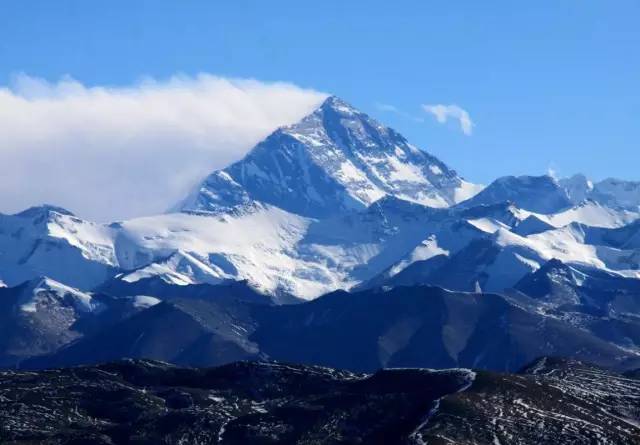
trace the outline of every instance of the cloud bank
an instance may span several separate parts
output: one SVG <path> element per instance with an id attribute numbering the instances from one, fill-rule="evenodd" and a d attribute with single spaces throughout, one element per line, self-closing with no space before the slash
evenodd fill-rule
<path id="1" fill-rule="evenodd" d="M 457 105 L 453 104 L 449 105 L 439 104 L 434 105 L 421 105 L 424 111 L 433 115 L 439 123 L 445 124 L 449 119 L 457 120 L 463 133 L 468 136 L 472 134 L 474 124 L 471 119 L 469 113 L 465 110 Z"/>
<path id="2" fill-rule="evenodd" d="M 295 122 L 313 110 L 324 98 L 325 94 L 286 83 L 267 83 L 254 80 L 224 78 L 204 74 L 196 77 L 177 76 L 163 82 L 148 79 L 129 87 L 88 87 L 70 78 L 53 83 L 22 75 L 17 77 L 11 86 L 0 88 L 0 212 L 13 213 L 35 204 L 50 203 L 67 208 L 80 216 L 101 221 L 106 221 L 162 212 L 183 198 L 195 184 L 210 172 L 240 158 L 253 146 L 277 127 Z"/>

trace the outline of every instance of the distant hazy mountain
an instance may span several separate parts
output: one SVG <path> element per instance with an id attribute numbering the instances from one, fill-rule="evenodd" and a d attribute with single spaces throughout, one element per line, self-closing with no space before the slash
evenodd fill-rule
<path id="1" fill-rule="evenodd" d="M 576 203 L 586 199 L 590 199 L 606 206 L 625 209 L 637 212 L 640 207 L 640 181 L 629 181 L 612 178 L 609 178 L 595 183 L 587 179 L 584 175 L 579 174 L 559 181 L 560 185 L 568 192 L 573 202 Z"/>
<path id="2" fill-rule="evenodd" d="M 521 209 L 544 214 L 556 213 L 571 207 L 572 203 L 566 190 L 562 187 L 551 176 L 518 176 L 507 176 L 496 180 L 479 193 L 460 205 L 466 207 L 472 207 L 480 205 L 489 205 L 504 202 L 511 202 Z"/>

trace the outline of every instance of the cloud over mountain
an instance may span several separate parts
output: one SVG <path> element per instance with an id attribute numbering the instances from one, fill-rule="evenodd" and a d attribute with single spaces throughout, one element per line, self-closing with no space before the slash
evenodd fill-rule
<path id="1" fill-rule="evenodd" d="M 164 81 L 146 79 L 128 87 L 88 86 L 68 77 L 54 83 L 23 75 L 17 76 L 11 86 L 0 88 L 0 190 L 21 192 L 0 195 L 0 212 L 14 212 L 36 203 L 54 202 L 88 218 L 107 220 L 156 213 L 164 210 L 184 196 L 186 192 L 209 172 L 243 156 L 245 152 L 279 126 L 293 123 L 314 109 L 327 95 L 288 83 L 269 83 L 245 79 L 232 79 L 203 74 L 194 77 L 176 76 Z"/>
<path id="2" fill-rule="evenodd" d="M 422 105 L 423 110 L 428 113 L 433 115 L 439 123 L 444 124 L 450 119 L 457 120 L 463 133 L 468 136 L 472 134 L 474 124 L 468 112 L 459 106 L 454 104 L 449 105 L 439 104 L 434 105 Z"/>

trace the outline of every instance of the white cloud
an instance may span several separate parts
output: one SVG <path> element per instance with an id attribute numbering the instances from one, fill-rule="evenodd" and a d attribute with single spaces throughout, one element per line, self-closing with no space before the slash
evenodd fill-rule
<path id="1" fill-rule="evenodd" d="M 395 106 L 390 104 L 382 103 L 378 103 L 375 103 L 375 107 L 379 110 L 382 111 L 395 113 L 399 113 L 401 111 Z"/>
<path id="2" fill-rule="evenodd" d="M 457 105 L 453 104 L 449 105 L 439 104 L 435 105 L 422 105 L 423 110 L 433 115 L 439 123 L 446 123 L 450 117 L 451 118 L 458 121 L 462 132 L 468 136 L 472 134 L 474 124 L 471 119 L 469 113 L 465 110 Z"/>
<path id="3" fill-rule="evenodd" d="M 407 113 L 395 106 L 391 104 L 377 102 L 374 105 L 379 111 L 391 113 L 395 114 L 404 118 L 418 122 L 423 122 L 424 120 L 420 117 L 415 116 L 409 113 Z"/>
<path id="4" fill-rule="evenodd" d="M 286 83 L 266 83 L 254 80 L 230 79 L 203 74 L 196 77 L 177 76 L 162 82 L 148 79 L 130 87 L 88 87 L 70 78 L 53 83 L 22 75 L 17 77 L 11 86 L 0 89 L 0 212 L 15 212 L 29 206 L 46 202 L 65 207 L 81 216 L 104 221 L 161 212 L 184 197 L 197 182 L 210 172 L 240 158 L 254 145 L 279 126 L 295 122 L 315 108 L 327 95 Z"/>

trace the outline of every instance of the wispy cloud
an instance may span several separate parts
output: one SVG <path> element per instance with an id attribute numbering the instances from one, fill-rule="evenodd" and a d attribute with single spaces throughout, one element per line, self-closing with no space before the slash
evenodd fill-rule
<path id="1" fill-rule="evenodd" d="M 129 87 L 89 87 L 70 78 L 53 83 L 23 75 L 17 76 L 12 85 L 0 88 L 0 212 L 14 212 L 31 205 L 47 202 L 66 207 L 82 216 L 103 220 L 130 217 L 163 211 L 179 200 L 206 174 L 242 157 L 251 147 L 279 126 L 293 123 L 308 113 L 324 99 L 324 94 L 287 83 L 266 83 L 254 80 L 224 78 L 205 74 L 194 77 L 177 76 L 166 81 L 147 79 Z"/>
<path id="2" fill-rule="evenodd" d="M 443 124 L 447 122 L 450 118 L 458 121 L 462 132 L 468 136 L 472 134 L 474 124 L 470 117 L 469 113 L 465 110 L 457 105 L 453 104 L 448 105 L 442 104 L 436 104 L 432 105 L 421 105 L 424 111 L 434 116 L 438 122 Z"/>
<path id="3" fill-rule="evenodd" d="M 393 105 L 384 103 L 380 103 L 378 102 L 374 104 L 376 105 L 375 106 L 378 110 L 383 111 L 395 113 L 399 112 L 399 109 Z"/>
<path id="4" fill-rule="evenodd" d="M 424 122 L 424 119 L 420 117 L 404 111 L 393 105 L 385 103 L 380 103 L 378 102 L 373 105 L 380 111 L 392 113 L 402 117 L 408 119 L 418 122 Z"/>

